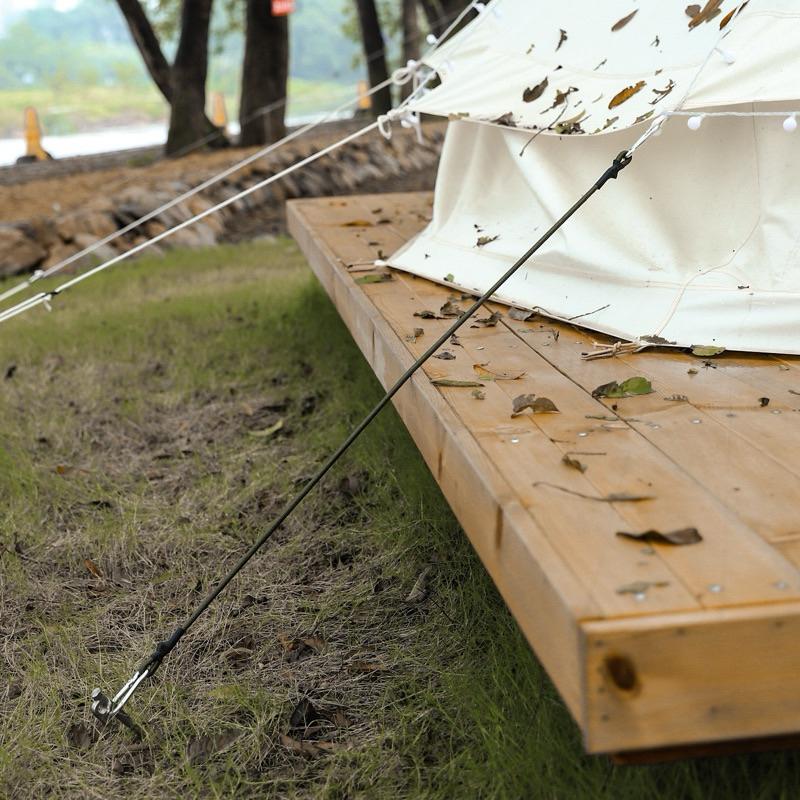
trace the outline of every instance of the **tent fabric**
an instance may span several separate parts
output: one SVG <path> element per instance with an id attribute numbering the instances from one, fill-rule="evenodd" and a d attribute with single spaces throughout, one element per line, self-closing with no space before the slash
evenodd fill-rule
<path id="1" fill-rule="evenodd" d="M 800 354 L 800 227 L 797 214 L 800 135 L 784 132 L 780 117 L 751 115 L 797 108 L 800 89 L 800 10 L 787 0 L 751 0 L 730 26 L 723 48 L 738 48 L 733 65 L 716 56 L 720 20 L 737 5 L 721 2 L 718 16 L 692 29 L 666 4 L 643 4 L 627 24 L 613 33 L 609 27 L 635 6 L 613 0 L 600 4 L 579 0 L 557 3 L 499 0 L 442 49 L 442 84 L 414 105 L 415 109 L 457 117 L 450 125 L 438 175 L 432 222 L 424 232 L 388 260 L 394 266 L 467 292 L 484 292 L 603 172 L 617 153 L 630 147 L 641 131 L 629 130 L 642 106 L 632 105 L 622 118 L 593 136 L 587 123 L 579 135 L 534 134 L 524 126 L 536 101 L 525 103 L 520 94 L 540 76 L 539 61 L 527 74 L 520 70 L 520 47 L 549 40 L 552 24 L 568 33 L 556 55 L 572 75 L 601 55 L 614 70 L 614 81 L 592 77 L 609 91 L 621 85 L 633 85 L 655 66 L 677 86 L 657 103 L 656 114 L 675 109 L 690 85 L 685 109 L 746 112 L 752 116 L 708 117 L 697 132 L 688 130 L 684 118 L 674 117 L 641 149 L 617 182 L 611 182 L 504 286 L 497 300 L 625 339 L 681 346 L 712 345 L 740 350 Z M 659 56 L 616 37 L 633 36 L 639 25 L 642 42 L 656 30 L 664 53 Z M 516 126 L 479 124 L 511 112 Z M 564 84 L 547 81 L 551 93 Z M 600 112 L 595 103 L 585 123 Z M 571 92 L 570 97 L 587 98 L 588 92 Z M 740 79 L 728 79 L 729 70 L 737 70 Z M 618 108 L 634 103 L 641 90 Z M 694 80 L 709 52 L 712 56 Z"/>

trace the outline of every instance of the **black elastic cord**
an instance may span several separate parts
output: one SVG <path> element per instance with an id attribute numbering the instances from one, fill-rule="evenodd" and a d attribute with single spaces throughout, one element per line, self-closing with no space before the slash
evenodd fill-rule
<path id="1" fill-rule="evenodd" d="M 631 161 L 632 157 L 627 151 L 622 151 L 614 160 L 611 166 L 589 190 L 499 279 L 432 344 L 403 374 L 287 506 L 269 527 L 219 583 L 203 600 L 195 610 L 169 638 L 159 643 L 151 656 L 142 666 L 150 666 L 151 675 L 183 636 L 251 559 L 324 477 L 383 409 L 423 364 L 498 291 L 585 203 L 611 179 L 616 179 L 619 174 Z"/>

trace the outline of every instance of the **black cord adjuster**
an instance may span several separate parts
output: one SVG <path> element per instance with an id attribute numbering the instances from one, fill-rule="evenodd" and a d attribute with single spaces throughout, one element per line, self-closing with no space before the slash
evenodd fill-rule
<path id="1" fill-rule="evenodd" d="M 595 188 L 598 190 L 602 188 L 608 180 L 617 178 L 620 172 L 632 162 L 632 155 L 627 150 L 619 153 L 611 165 L 595 184 Z"/>

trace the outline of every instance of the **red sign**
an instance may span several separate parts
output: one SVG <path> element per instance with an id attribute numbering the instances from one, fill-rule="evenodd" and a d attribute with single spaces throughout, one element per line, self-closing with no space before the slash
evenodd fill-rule
<path id="1" fill-rule="evenodd" d="M 295 11 L 295 0 L 271 0 L 271 10 L 273 16 L 282 16 L 287 15 Z"/>

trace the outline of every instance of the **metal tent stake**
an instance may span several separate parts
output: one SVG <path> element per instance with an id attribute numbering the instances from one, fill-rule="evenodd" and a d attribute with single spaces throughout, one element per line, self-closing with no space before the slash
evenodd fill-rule
<path id="1" fill-rule="evenodd" d="M 116 717 L 133 730 L 137 727 L 123 709 L 143 681 L 154 674 L 163 660 L 174 648 L 182 637 L 272 535 L 294 511 L 391 400 L 423 364 L 465 324 L 585 203 L 611 179 L 616 179 L 620 172 L 632 161 L 632 150 L 618 153 L 612 164 L 575 204 L 466 311 L 410 366 L 287 506 L 265 532 L 199 605 L 183 624 L 176 629 L 169 638 L 158 643 L 153 653 L 142 662 L 127 683 L 110 699 L 98 688 L 93 690 L 91 710 L 94 716 L 105 723 Z"/>

